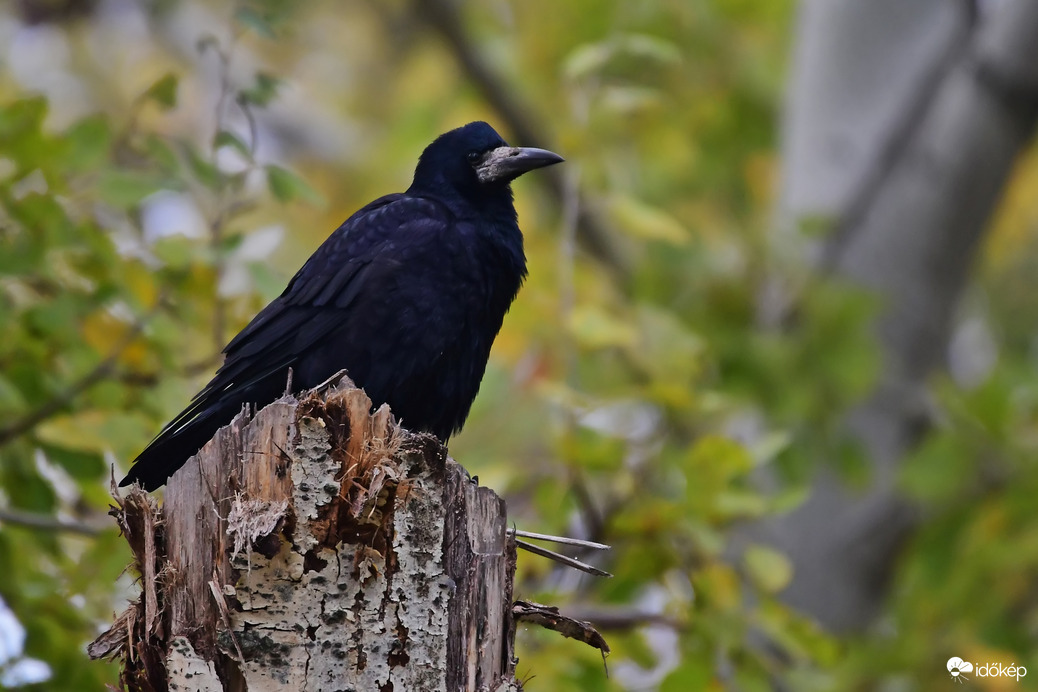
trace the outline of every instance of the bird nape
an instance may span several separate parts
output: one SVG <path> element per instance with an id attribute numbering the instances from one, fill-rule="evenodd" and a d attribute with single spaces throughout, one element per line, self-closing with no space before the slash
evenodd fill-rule
<path id="1" fill-rule="evenodd" d="M 526 274 L 526 260 L 509 182 L 526 172 L 563 161 L 562 157 L 544 149 L 511 147 L 486 123 L 474 122 L 439 136 L 421 155 L 408 191 L 381 197 L 356 212 L 331 234 L 294 276 L 282 294 L 259 313 L 224 349 L 225 361 L 213 378 L 137 457 L 122 486 L 138 481 L 148 491 L 159 487 L 247 404 L 260 408 L 283 395 L 290 370 L 295 391 L 311 389 L 342 370 L 378 404 L 387 403 L 405 428 L 433 433 L 444 442 L 461 427 L 478 390 L 495 336 Z"/>

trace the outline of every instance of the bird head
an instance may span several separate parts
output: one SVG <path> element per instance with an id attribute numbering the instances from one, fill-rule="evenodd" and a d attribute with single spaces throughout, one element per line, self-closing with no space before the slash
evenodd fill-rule
<path id="1" fill-rule="evenodd" d="M 497 191 L 506 191 L 510 182 L 527 172 L 564 161 L 562 157 L 547 150 L 529 147 L 510 147 L 496 131 L 485 122 L 476 121 L 442 134 L 426 148 L 419 159 L 411 189 L 440 189 L 448 187 L 466 196 L 483 195 Z"/>

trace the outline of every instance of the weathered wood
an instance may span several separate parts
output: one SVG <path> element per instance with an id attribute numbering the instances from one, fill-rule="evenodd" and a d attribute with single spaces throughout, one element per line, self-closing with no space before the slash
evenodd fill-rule
<path id="1" fill-rule="evenodd" d="M 283 398 L 250 417 L 246 411 L 219 432 L 202 451 L 171 478 L 160 510 L 152 498 L 134 487 L 113 511 L 131 544 L 143 582 L 141 599 L 89 648 L 94 657 L 123 657 L 124 681 L 131 690 L 354 690 L 366 692 L 520 690 L 514 675 L 512 599 L 516 543 L 507 535 L 505 503 L 489 489 L 477 487 L 434 438 L 399 429 L 385 406 L 372 414 L 367 395 L 345 382 L 322 394 Z"/>

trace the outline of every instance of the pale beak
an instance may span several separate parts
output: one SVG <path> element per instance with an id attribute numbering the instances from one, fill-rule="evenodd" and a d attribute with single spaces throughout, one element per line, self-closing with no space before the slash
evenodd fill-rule
<path id="1" fill-rule="evenodd" d="M 565 160 L 560 155 L 544 149 L 525 147 L 506 147 L 491 149 L 475 168 L 480 183 L 509 182 L 527 172 L 540 168 L 556 164 Z"/>

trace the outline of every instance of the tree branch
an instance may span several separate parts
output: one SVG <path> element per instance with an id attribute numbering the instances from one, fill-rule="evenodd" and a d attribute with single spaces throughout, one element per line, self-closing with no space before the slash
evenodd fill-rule
<path id="1" fill-rule="evenodd" d="M 617 607 L 585 608 L 565 608 L 565 614 L 572 619 L 593 623 L 597 630 L 614 631 L 628 630 L 645 626 L 663 626 L 676 631 L 681 631 L 688 627 L 686 623 L 675 617 L 662 613 L 632 608 Z"/>
<path id="2" fill-rule="evenodd" d="M 67 532 L 90 536 L 95 536 L 105 531 L 105 527 L 84 522 L 62 519 L 55 516 L 7 508 L 0 510 L 0 524 L 9 524 L 34 529 L 57 532 Z"/>
<path id="3" fill-rule="evenodd" d="M 836 270 L 854 235 L 864 226 L 863 221 L 891 172 L 900 162 L 904 151 L 924 121 L 924 117 L 948 75 L 958 64 L 975 28 L 968 4 L 963 8 L 963 20 L 954 34 L 947 41 L 942 55 L 930 65 L 925 75 L 921 78 L 917 89 L 902 109 L 888 136 L 840 215 L 823 246 L 818 268 L 821 273 L 828 274 Z"/>

